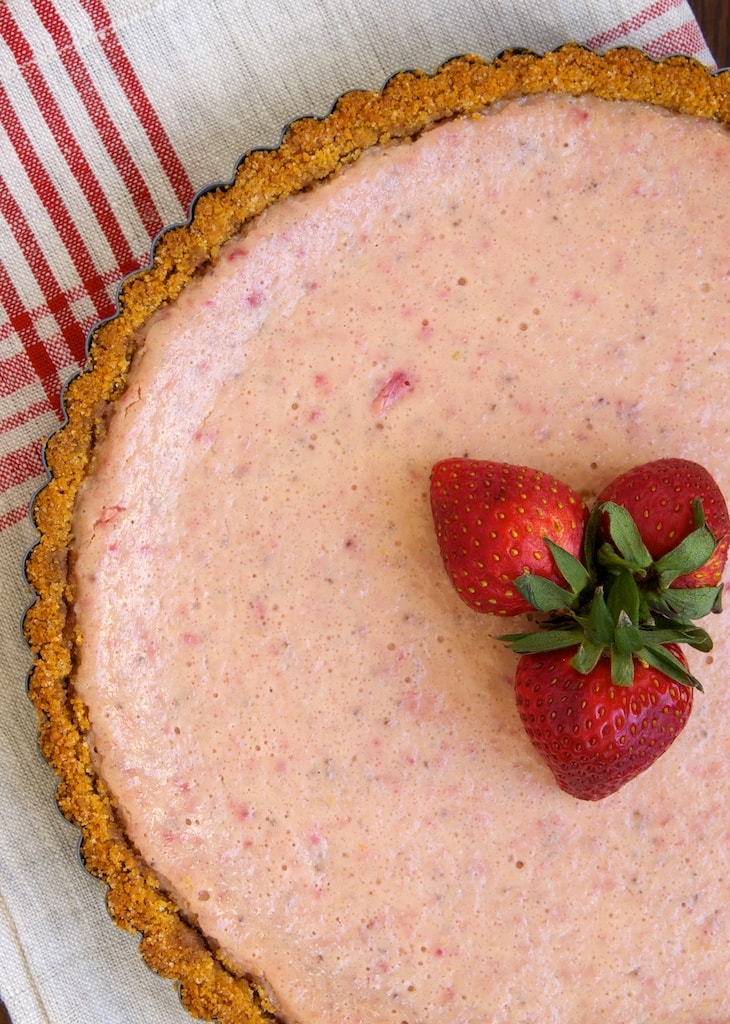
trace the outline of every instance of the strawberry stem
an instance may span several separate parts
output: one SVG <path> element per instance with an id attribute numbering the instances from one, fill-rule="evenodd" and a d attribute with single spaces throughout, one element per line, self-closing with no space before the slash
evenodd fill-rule
<path id="1" fill-rule="evenodd" d="M 628 509 L 613 502 L 601 502 L 594 507 L 587 522 L 581 560 L 544 537 L 566 587 L 538 575 L 525 573 L 513 583 L 536 610 L 548 616 L 534 632 L 502 635 L 501 640 L 517 654 L 544 653 L 576 645 L 577 651 L 570 664 L 584 675 L 591 671 L 603 655 L 611 658 L 611 681 L 620 686 L 632 685 L 636 658 L 679 682 L 702 690 L 701 685 L 666 645 L 686 644 L 705 653 L 713 648 L 709 633 L 695 625 L 695 620 L 721 610 L 722 586 L 674 587 L 676 580 L 703 567 L 715 552 L 718 543 L 706 523 L 700 498 L 692 502 L 694 529 L 671 550 L 656 561 L 652 558 Z M 600 542 L 604 529 L 610 539 Z"/>

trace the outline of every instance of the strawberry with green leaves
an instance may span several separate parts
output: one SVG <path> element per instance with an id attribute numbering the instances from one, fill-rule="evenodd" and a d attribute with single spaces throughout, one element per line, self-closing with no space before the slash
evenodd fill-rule
<path id="1" fill-rule="evenodd" d="M 559 584 L 562 579 L 545 538 L 576 556 L 580 555 L 588 512 L 580 496 L 570 487 L 548 474 L 523 466 L 466 458 L 452 458 L 440 461 L 432 469 L 430 490 L 431 505 L 436 534 L 446 571 L 460 596 L 473 610 L 503 616 L 517 615 L 531 610 L 531 604 L 514 585 L 514 580 L 527 572 Z"/>
<path id="2" fill-rule="evenodd" d="M 534 632 L 508 635 L 502 638 L 520 656 L 515 681 L 518 710 L 531 741 L 551 768 L 561 788 L 581 799 L 596 800 L 609 795 L 651 765 L 678 736 L 690 716 L 694 689 L 701 689 L 679 644 L 709 652 L 713 641 L 695 621 L 721 608 L 721 577 L 727 556 L 730 526 L 727 507 L 718 485 L 703 468 L 683 460 L 660 460 L 635 468 L 605 488 L 585 521 L 580 551 L 566 549 L 545 531 L 541 537 L 551 557 L 551 572 L 542 574 L 525 564 L 512 584 L 527 606 L 545 615 Z M 457 502 L 455 551 L 463 559 L 470 550 L 473 499 L 468 498 L 469 517 L 463 514 L 463 501 Z M 523 487 L 515 522 L 530 521 L 530 497 Z M 511 533 L 508 521 L 491 539 L 496 543 Z M 499 466 L 490 463 L 492 479 L 500 476 Z M 513 467 L 505 467 L 501 474 L 509 478 Z M 484 520 L 480 515 L 475 525 L 480 531 Z"/>
<path id="3" fill-rule="evenodd" d="M 649 767 L 673 743 L 688 721 L 693 703 L 693 688 L 678 682 L 648 664 L 638 662 L 632 686 L 617 685 L 611 680 L 610 660 L 602 657 L 588 673 L 581 673 L 573 664 L 576 647 L 563 650 L 522 655 L 517 666 L 515 688 L 518 712 L 530 740 L 549 766 L 560 788 L 579 799 L 598 800 L 610 795 Z M 679 647 L 668 649 L 686 667 L 687 663 Z"/>
<path id="4" fill-rule="evenodd" d="M 631 571 L 587 558 L 590 568 L 566 552 L 555 551 L 556 560 L 565 570 L 564 588 L 548 588 L 530 577 L 519 582 L 525 593 L 531 595 L 536 608 L 549 615 L 538 631 L 502 637 L 520 657 L 516 670 L 515 693 L 519 715 L 531 741 L 551 769 L 560 787 L 578 799 L 597 800 L 610 795 L 650 766 L 672 744 L 686 724 L 692 708 L 694 689 L 703 689 L 691 671 L 679 642 L 707 652 L 713 646 L 708 634 L 688 618 L 672 618 L 651 612 Z M 634 535 L 621 516 L 625 510 L 615 507 L 627 534 Z M 608 506 L 596 506 L 593 524 Z"/>
<path id="5" fill-rule="evenodd" d="M 681 589 L 715 587 L 720 583 L 730 544 L 730 517 L 723 494 L 715 480 L 705 468 L 693 461 L 677 458 L 663 458 L 637 466 L 622 474 L 603 489 L 595 504 L 616 503 L 628 511 L 637 527 L 641 540 L 652 560 L 668 561 L 667 556 L 700 527 L 704 525 L 716 544 L 712 555 L 694 569 L 672 578 L 671 586 Z M 605 519 L 601 529 L 602 540 L 611 540 Z M 636 569 L 646 569 L 639 564 Z"/>

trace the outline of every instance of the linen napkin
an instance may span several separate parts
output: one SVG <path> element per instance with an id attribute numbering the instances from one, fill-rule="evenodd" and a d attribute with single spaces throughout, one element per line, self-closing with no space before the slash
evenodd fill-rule
<path id="1" fill-rule="evenodd" d="M 152 238 L 166 225 L 184 220 L 195 192 L 208 183 L 230 178 L 239 155 L 252 147 L 277 145 L 283 126 L 300 115 L 326 113 L 338 95 L 353 88 L 377 89 L 396 70 L 418 67 L 428 72 L 458 53 L 476 52 L 488 59 L 511 45 L 542 51 L 574 39 L 598 50 L 629 43 L 656 57 L 684 52 L 712 66 L 713 60 L 685 0 L 417 0 L 10 0 L 0 4 L 0 590 L 0 991 L 15 1024 L 178 1024 L 189 1020 L 171 986 L 143 966 L 135 938 L 116 929 L 105 913 L 103 886 L 86 874 L 77 855 L 77 835 L 54 808 L 54 777 L 37 752 L 34 714 L 24 690 L 30 658 L 21 633 L 22 614 L 32 599 L 21 572 L 25 553 L 35 539 L 27 505 L 44 478 L 41 445 L 62 420 L 61 385 L 84 360 L 86 333 L 95 322 L 113 314 L 118 280 L 148 260 Z"/>

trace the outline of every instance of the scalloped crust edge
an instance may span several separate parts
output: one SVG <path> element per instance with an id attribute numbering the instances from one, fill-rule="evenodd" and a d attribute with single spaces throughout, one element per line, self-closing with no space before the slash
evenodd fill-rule
<path id="1" fill-rule="evenodd" d="M 58 776 L 57 803 L 65 817 L 81 829 L 81 857 L 88 871 L 108 884 L 107 909 L 119 927 L 140 933 L 140 952 L 151 969 L 178 982 L 182 1003 L 193 1016 L 218 1020 L 223 1024 L 269 1024 L 278 1018 L 263 980 L 240 977 L 185 916 L 122 833 L 111 796 L 93 768 L 85 737 L 89 726 L 86 709 L 73 690 L 73 670 L 83 642 L 73 623 L 73 576 L 70 566 L 73 508 L 77 492 L 93 466 L 93 458 L 115 400 L 122 394 L 139 332 L 153 311 L 174 301 L 182 288 L 216 257 L 222 245 L 274 202 L 324 180 L 370 147 L 415 135 L 441 120 L 475 113 L 501 100 L 548 91 L 654 103 L 669 110 L 717 120 L 730 127 L 730 71 L 714 73 L 689 57 L 676 57 L 655 61 L 635 49 L 621 48 L 599 55 L 572 43 L 544 55 L 511 49 L 489 63 L 473 55 L 453 58 L 431 76 L 418 71 L 400 72 L 378 92 L 356 91 L 342 96 L 325 119 L 307 118 L 291 123 L 277 149 L 252 151 L 241 160 L 232 183 L 211 188 L 197 196 L 189 223 L 169 229 L 156 240 L 151 265 L 127 278 L 120 288 L 117 314 L 92 331 L 86 368 L 69 383 L 64 394 L 67 422 L 47 443 L 45 455 L 50 479 L 34 500 L 32 514 L 40 538 L 26 561 L 26 576 L 37 597 L 24 618 L 25 635 L 35 657 L 27 687 L 38 716 L 40 750 Z"/>

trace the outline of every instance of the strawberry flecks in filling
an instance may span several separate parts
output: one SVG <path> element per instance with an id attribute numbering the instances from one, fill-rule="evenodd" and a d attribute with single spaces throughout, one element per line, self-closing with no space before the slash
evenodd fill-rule
<path id="1" fill-rule="evenodd" d="M 332 181 L 271 210 L 149 328 L 93 477 L 85 486 L 76 516 L 77 621 L 85 641 L 76 685 L 93 721 L 91 746 L 134 843 L 229 958 L 266 978 L 288 1018 L 309 1024 L 414 1022 L 557 1022 L 724 1019 L 730 983 L 730 791 L 724 766 L 730 744 L 727 623 L 713 627 L 713 656 L 694 655 L 705 689 L 684 732 L 656 766 L 614 796 L 591 806 L 559 791 L 519 725 L 512 686 L 516 658 L 495 639 L 495 623 L 465 608 L 443 572 L 428 506 L 428 473 L 437 460 L 454 454 L 538 466 L 590 497 L 629 465 L 668 454 L 697 460 L 730 492 L 730 415 L 724 400 L 728 362 L 730 134 L 715 126 L 635 106 L 551 97 L 520 102 L 427 132 L 418 141 L 372 151 Z"/>
<path id="2" fill-rule="evenodd" d="M 377 413 L 384 413 L 393 405 L 407 395 L 412 390 L 413 385 L 409 375 L 401 370 L 393 372 L 382 386 L 373 402 L 373 411 Z"/>

